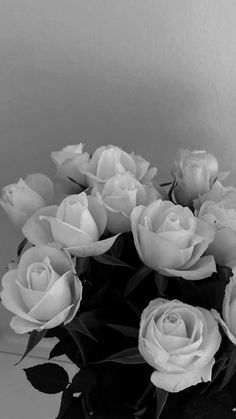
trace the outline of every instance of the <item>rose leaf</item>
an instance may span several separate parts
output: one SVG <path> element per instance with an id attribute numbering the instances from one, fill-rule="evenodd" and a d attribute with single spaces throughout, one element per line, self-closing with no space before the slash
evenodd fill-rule
<path id="1" fill-rule="evenodd" d="M 15 366 L 19 364 L 25 357 L 27 355 L 31 352 L 42 339 L 45 335 L 47 331 L 47 330 L 44 329 L 40 331 L 34 330 L 30 333 L 26 349 L 19 361 L 15 364 Z"/>
<path id="2" fill-rule="evenodd" d="M 55 394 L 65 390 L 69 383 L 69 378 L 67 372 L 60 366 L 56 364 L 50 363 L 46 363 L 28 368 L 24 369 L 28 380 L 29 380 L 33 387 L 40 391 L 44 393 L 51 394 Z"/>

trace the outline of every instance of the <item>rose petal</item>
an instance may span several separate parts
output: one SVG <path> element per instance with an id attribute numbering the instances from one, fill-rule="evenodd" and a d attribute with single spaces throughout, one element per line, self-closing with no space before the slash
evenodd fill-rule
<path id="1" fill-rule="evenodd" d="M 73 275 L 73 281 L 71 281 L 71 285 L 70 287 L 72 298 L 72 306 L 69 312 L 68 313 L 67 317 L 65 320 L 65 324 L 67 324 L 72 321 L 78 310 L 82 299 L 83 289 L 82 283 L 81 282 L 77 276 Z"/>
<path id="2" fill-rule="evenodd" d="M 175 269 L 163 268 L 164 269 L 158 271 L 162 272 L 164 275 L 171 276 L 179 276 L 185 279 L 194 280 L 198 280 L 206 278 L 211 276 L 213 272 L 216 272 L 216 267 L 215 262 L 213 256 L 204 256 L 199 259 L 190 269 L 179 269 Z"/>
<path id="3" fill-rule="evenodd" d="M 51 227 L 52 235 L 55 241 L 61 243 L 63 246 L 68 247 L 85 244 L 91 243 L 92 239 L 91 238 L 88 234 L 81 230 L 71 225 L 61 221 L 56 218 L 50 217 L 44 217 L 49 223 Z"/>
<path id="4" fill-rule="evenodd" d="M 202 382 L 206 382 L 211 380 L 211 374 L 213 365 L 215 361 L 212 359 L 205 367 L 200 370 L 192 370 L 194 371 L 188 370 L 183 373 L 174 373 L 176 374 L 162 372 L 158 371 L 154 371 L 151 376 L 151 382 L 157 387 L 169 392 L 178 392 L 184 390 L 184 389 Z"/>
<path id="5" fill-rule="evenodd" d="M 106 227 L 107 221 L 107 217 L 106 212 L 103 206 L 98 202 L 97 198 L 96 198 L 92 196 L 88 196 L 87 198 L 88 202 L 88 209 L 96 223 L 99 232 L 99 236 L 101 236 L 104 232 Z"/>
<path id="6" fill-rule="evenodd" d="M 222 327 L 225 333 L 228 337 L 231 342 L 235 345 L 236 345 L 236 336 L 233 335 L 229 329 L 229 328 L 226 323 L 220 316 L 220 315 L 215 309 L 211 309 L 211 311 L 215 319 Z"/>
<path id="7" fill-rule="evenodd" d="M 11 270 L 4 275 L 2 281 L 3 289 L 1 295 L 2 303 L 4 307 L 18 316 L 21 317 L 27 321 L 35 323 L 40 324 L 40 322 L 36 320 L 28 314 L 28 310 L 24 303 L 20 294 L 18 285 L 16 284 L 16 280 L 17 270 Z"/>
<path id="8" fill-rule="evenodd" d="M 134 240 L 134 243 L 139 256 L 142 261 L 143 261 L 143 256 L 141 248 L 139 243 L 138 228 L 139 223 L 142 218 L 144 212 L 146 207 L 141 205 L 134 208 L 130 216 L 131 224 L 131 228 Z"/>
<path id="9" fill-rule="evenodd" d="M 72 269 L 72 261 L 68 257 L 68 256 L 61 251 L 53 247 L 47 246 L 35 246 L 25 251 L 22 256 L 19 263 L 18 268 L 18 277 L 21 283 L 24 284 L 23 282 L 27 272 L 28 266 L 36 262 L 42 262 L 46 256 L 49 258 L 52 266 L 59 276 L 63 275 L 66 272 Z"/>
<path id="10" fill-rule="evenodd" d="M 22 232 L 29 242 L 35 245 L 39 244 L 46 244 L 50 243 L 54 241 L 51 231 L 50 224 L 45 220 L 39 218 L 42 216 L 55 216 L 58 206 L 50 206 L 46 207 L 40 209 L 33 214 L 26 222 L 22 228 Z"/>
<path id="11" fill-rule="evenodd" d="M 53 184 L 49 177 L 43 174 L 39 173 L 35 173 L 35 174 L 28 175 L 25 180 L 25 181 L 29 187 L 40 195 L 44 200 L 47 205 L 51 205 L 53 204 L 54 196 L 54 189 Z"/>
<path id="12" fill-rule="evenodd" d="M 49 329 L 54 328 L 63 323 L 67 318 L 70 311 L 72 307 L 72 304 L 65 309 L 59 313 L 54 317 L 47 322 L 43 324 L 40 328 L 41 330 L 44 329 Z"/>
<path id="13" fill-rule="evenodd" d="M 77 246 L 64 248 L 64 250 L 68 251 L 71 255 L 81 257 L 93 256 L 97 256 L 106 253 L 112 246 L 117 238 L 120 234 L 111 237 L 100 241 L 87 244 L 82 244 Z"/>
<path id="14" fill-rule="evenodd" d="M 155 270 L 164 269 L 169 268 L 167 269 L 181 268 L 184 264 L 188 262 L 191 257 L 193 251 L 193 247 L 185 249 L 180 249 L 176 246 L 162 238 L 158 233 L 154 233 L 148 230 L 140 225 L 138 225 L 138 233 L 140 245 L 142 251 L 144 263 L 151 268 Z"/>
<path id="15" fill-rule="evenodd" d="M 45 293 L 42 299 L 29 311 L 29 315 L 41 321 L 47 321 L 54 317 L 62 311 L 66 309 L 71 303 L 71 295 L 69 283 L 73 279 L 73 275 L 71 272 L 67 272 L 57 280 L 47 293 Z"/>
<path id="16" fill-rule="evenodd" d="M 40 330 L 42 326 L 42 323 L 37 321 L 30 321 L 18 316 L 15 316 L 11 319 L 10 326 L 17 334 L 23 334 L 31 332 L 33 330 Z"/>

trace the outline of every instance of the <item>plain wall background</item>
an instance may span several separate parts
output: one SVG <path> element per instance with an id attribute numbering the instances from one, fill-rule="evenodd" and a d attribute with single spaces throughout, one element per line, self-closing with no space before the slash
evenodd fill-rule
<path id="1" fill-rule="evenodd" d="M 100 145 L 109 143 L 123 146 L 129 151 L 134 150 L 159 166 L 162 179 L 169 180 L 168 169 L 179 146 L 195 149 L 203 148 L 215 154 L 222 164 L 222 168 L 233 170 L 232 180 L 236 174 L 236 69 L 236 0 L 38 0 L 0 0 L 0 187 L 13 182 L 29 173 L 42 171 L 52 176 L 55 170 L 49 159 L 49 151 L 61 149 L 63 145 L 85 142 L 89 151 Z M 0 215 L 1 249 L 0 254 L 0 265 L 2 273 L 22 237 L 1 210 Z"/>

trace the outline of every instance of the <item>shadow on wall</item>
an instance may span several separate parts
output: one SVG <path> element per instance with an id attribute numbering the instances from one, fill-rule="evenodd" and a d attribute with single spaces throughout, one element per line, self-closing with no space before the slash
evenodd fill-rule
<path id="1" fill-rule="evenodd" d="M 146 78 L 116 69 L 115 65 L 96 64 L 96 57 L 92 57 L 89 64 L 83 65 L 83 57 L 77 66 L 59 63 L 48 66 L 38 65 L 31 50 L 23 50 L 21 45 L 21 52 L 14 62 L 16 66 L 11 66 L 9 50 L 6 56 L 4 78 L 0 101 L 1 166 L 2 170 L 1 181 L 2 185 L 13 181 L 20 176 L 37 171 L 45 171 L 53 174 L 49 156 L 50 151 L 60 149 L 63 145 L 80 142 L 86 143 L 88 150 L 92 151 L 101 144 L 114 144 L 122 146 L 128 150 L 134 150 L 160 167 L 160 172 L 165 174 L 174 157 L 177 147 L 184 146 L 190 148 L 207 148 L 213 153 L 219 150 L 214 142 L 215 134 L 206 118 L 205 109 L 212 100 L 209 90 L 194 81 L 192 77 L 184 81 L 171 75 L 155 74 L 153 70 L 147 74 Z M 11 168 L 7 156 L 17 156 Z"/>

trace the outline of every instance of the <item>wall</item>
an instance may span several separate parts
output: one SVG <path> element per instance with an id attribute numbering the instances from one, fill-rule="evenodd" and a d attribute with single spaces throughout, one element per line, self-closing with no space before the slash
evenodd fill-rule
<path id="1" fill-rule="evenodd" d="M 134 149 L 159 166 L 162 178 L 169 179 L 167 170 L 173 158 L 177 147 L 206 148 L 217 155 L 225 168 L 235 170 L 236 106 L 236 24 L 236 0 L 75 0 L 0 0 L 0 187 L 30 173 L 40 171 L 53 175 L 53 169 L 49 157 L 49 151 L 59 149 L 67 143 L 85 142 L 90 151 L 101 144 L 111 143 L 126 147 L 130 151 Z M 22 238 L 1 211 L 0 216 L 1 246 L 0 265 L 3 271 L 10 257 L 14 256 L 16 244 Z"/>

